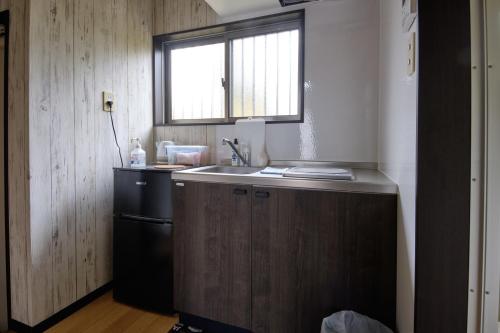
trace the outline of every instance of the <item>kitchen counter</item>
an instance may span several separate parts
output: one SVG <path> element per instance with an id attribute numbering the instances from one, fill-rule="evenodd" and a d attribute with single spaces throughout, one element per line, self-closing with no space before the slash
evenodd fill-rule
<path id="1" fill-rule="evenodd" d="M 120 167 L 116 167 L 112 169 L 116 170 L 127 171 L 138 172 L 142 172 L 146 171 L 151 172 L 168 173 L 172 173 L 176 171 L 184 170 L 189 168 L 191 167 L 187 167 L 178 169 L 163 169 L 155 168 L 154 165 L 148 165 L 144 168 L 140 168 Z"/>
<path id="2" fill-rule="evenodd" d="M 214 166 L 208 166 L 206 167 L 196 168 L 187 170 L 177 171 L 172 174 L 172 179 L 176 181 L 188 181 L 218 183 L 276 187 L 300 189 L 307 189 L 331 191 L 346 192 L 368 193 L 391 194 L 397 194 L 398 186 L 378 170 L 352 167 L 354 180 L 337 180 L 315 179 L 285 177 L 278 175 L 261 174 L 257 169 L 252 173 L 244 174 L 222 173 L 217 173 L 205 172 Z"/>
<path id="3" fill-rule="evenodd" d="M 174 270 L 174 308 L 179 312 L 182 321 L 201 323 L 200 328 L 216 323 L 223 326 L 214 328 L 213 332 L 228 331 L 227 326 L 242 328 L 240 332 L 319 332 L 324 316 L 333 309 L 350 309 L 367 315 L 394 329 L 396 306 L 397 186 L 373 167 L 350 164 L 335 167 L 353 169 L 354 180 L 334 180 L 291 178 L 260 173 L 261 168 L 210 166 L 173 173 Z M 337 176 L 344 172 L 333 172 L 331 164 L 309 164 L 301 167 L 329 170 L 328 176 Z M 300 165 L 299 164 L 270 164 L 275 167 Z M 270 317 L 269 312 L 281 314 Z M 317 171 L 316 176 L 325 174 Z"/>

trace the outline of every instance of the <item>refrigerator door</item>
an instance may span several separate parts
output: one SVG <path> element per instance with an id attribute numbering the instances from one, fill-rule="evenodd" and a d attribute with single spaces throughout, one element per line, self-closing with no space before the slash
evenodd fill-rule
<path id="1" fill-rule="evenodd" d="M 164 219 L 172 219 L 171 189 L 171 173 L 157 172 L 145 170 L 138 171 L 115 169 L 114 187 L 114 209 L 115 215 L 122 214 L 133 216 L 139 216 Z"/>
<path id="2" fill-rule="evenodd" d="M 113 296 L 117 301 L 161 313 L 172 313 L 173 293 L 172 254 L 173 250 L 172 237 L 172 224 L 168 222 L 161 222 L 148 219 L 137 220 L 123 217 L 115 217 L 114 224 L 114 289 Z"/>

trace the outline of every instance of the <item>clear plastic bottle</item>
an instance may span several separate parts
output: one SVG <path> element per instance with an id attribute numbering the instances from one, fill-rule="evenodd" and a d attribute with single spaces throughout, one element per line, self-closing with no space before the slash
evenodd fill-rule
<path id="1" fill-rule="evenodd" d="M 242 155 L 247 162 L 247 166 L 251 166 L 251 152 L 248 143 L 244 142 L 243 144 L 243 141 L 240 145 L 240 150 Z"/>
<path id="2" fill-rule="evenodd" d="M 238 155 L 233 151 L 231 160 L 232 166 L 237 167 L 235 166 L 240 166 L 240 159 Z M 234 145 L 236 149 L 239 149 L 239 145 L 238 140 L 236 137 L 234 140 Z"/>
<path id="3" fill-rule="evenodd" d="M 135 146 L 130 155 L 130 167 L 133 168 L 138 169 L 147 167 L 146 166 L 146 153 L 142 148 L 140 142 L 140 138 L 134 138 L 130 141 L 134 144 L 135 141 Z"/>

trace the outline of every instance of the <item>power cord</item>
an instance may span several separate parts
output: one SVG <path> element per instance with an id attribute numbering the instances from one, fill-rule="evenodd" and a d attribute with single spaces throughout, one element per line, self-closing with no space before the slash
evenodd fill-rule
<path id="1" fill-rule="evenodd" d="M 116 146 L 117 146 L 120 158 L 122 168 L 124 167 L 123 158 L 122 159 L 121 149 L 118 142 L 115 128 L 112 113 L 112 111 L 109 112 L 112 127 L 115 141 Z M 112 110 L 113 102 L 111 101 L 109 101 L 105 103 L 109 106 L 110 110 Z"/>

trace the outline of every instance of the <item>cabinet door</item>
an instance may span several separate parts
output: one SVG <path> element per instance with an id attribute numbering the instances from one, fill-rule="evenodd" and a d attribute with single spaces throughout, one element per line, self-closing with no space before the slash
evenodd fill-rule
<path id="1" fill-rule="evenodd" d="M 176 310 L 186 313 L 236 326 L 249 329 L 251 317 L 251 259 L 250 254 L 251 222 L 251 188 L 247 186 L 189 182 L 176 182 L 174 192 L 174 303 Z"/>
<path id="2" fill-rule="evenodd" d="M 114 212 L 134 216 L 143 216 L 155 218 L 168 219 L 172 219 L 171 188 L 171 174 L 166 172 L 162 172 L 146 170 L 115 170 L 114 183 Z"/>
<path id="3" fill-rule="evenodd" d="M 396 196 L 259 188 L 255 188 L 253 192 L 252 251 L 252 329 L 254 333 L 297 332 L 319 332 L 323 318 L 339 310 L 353 310 L 379 320 L 394 328 L 395 304 L 396 250 Z"/>
<path id="4" fill-rule="evenodd" d="M 113 295 L 116 300 L 138 306 L 161 313 L 172 313 L 172 246 L 172 224 L 168 222 L 158 223 L 115 217 L 114 222 L 114 288 Z"/>

